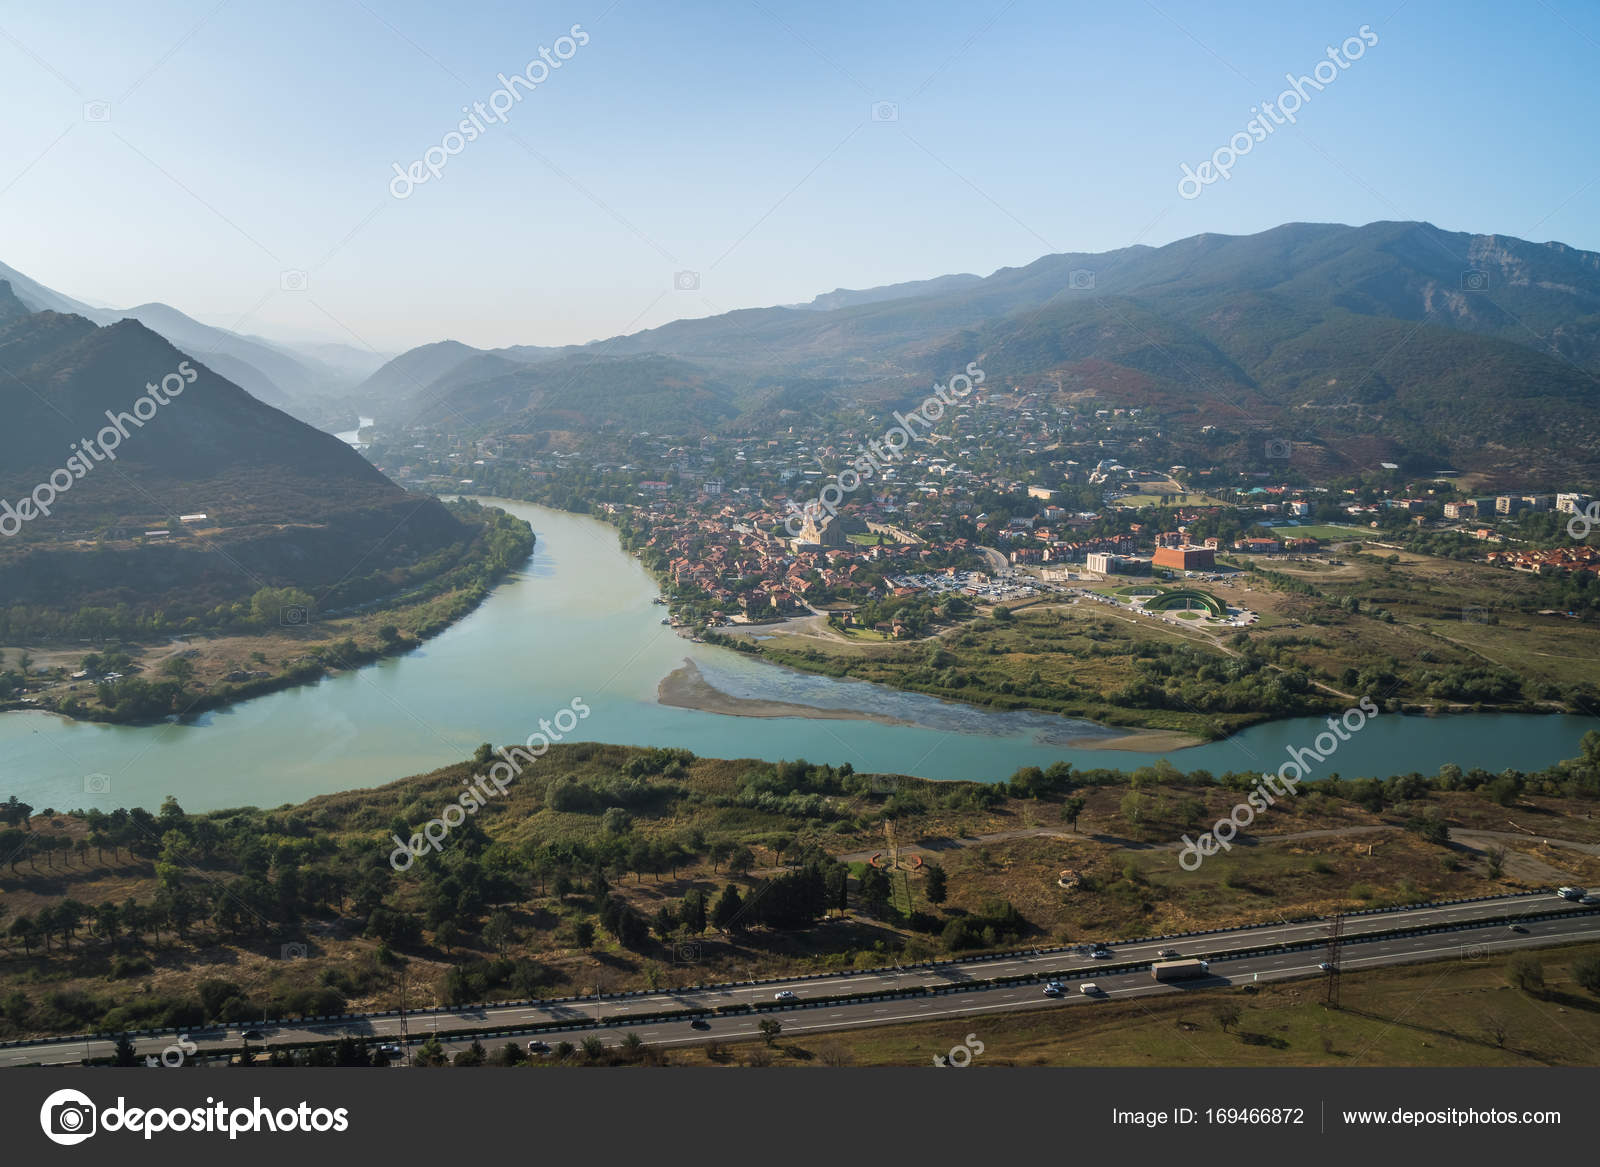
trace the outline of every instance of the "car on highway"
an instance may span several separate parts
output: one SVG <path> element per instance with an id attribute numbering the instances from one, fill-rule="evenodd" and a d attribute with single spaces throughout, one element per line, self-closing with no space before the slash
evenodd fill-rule
<path id="1" fill-rule="evenodd" d="M 1528 929 L 1526 927 L 1519 924 L 1509 924 L 1509 930 L 1515 933 L 1527 933 Z"/>
<path id="2" fill-rule="evenodd" d="M 778 1001 L 793 1001 L 798 999 L 796 993 L 790 990 L 782 990 L 774 993 L 774 999 Z"/>
<path id="3" fill-rule="evenodd" d="M 1052 979 L 1045 986 L 1043 991 L 1045 996 L 1054 997 L 1058 997 L 1062 995 L 1064 991 L 1064 987 L 1060 981 Z"/>
<path id="4" fill-rule="evenodd" d="M 1318 966 L 1319 970 L 1324 971 L 1329 971 L 1333 969 L 1333 965 L 1327 961 L 1321 961 Z"/>
<path id="5" fill-rule="evenodd" d="M 704 1018 L 695 1018 L 690 1023 L 692 1029 L 699 1030 L 710 1030 L 710 1023 Z"/>
<path id="6" fill-rule="evenodd" d="M 246 1030 L 241 1036 L 244 1041 L 261 1041 L 265 1039 L 263 1033 L 258 1030 Z"/>
<path id="7" fill-rule="evenodd" d="M 396 1043 L 387 1043 L 379 1046 L 378 1051 L 388 1057 L 392 1058 L 403 1057 L 403 1052 L 402 1047 Z"/>
<path id="8" fill-rule="evenodd" d="M 1111 951 L 1105 948 L 1097 948 L 1091 954 L 1092 959 L 1108 959 L 1113 955 Z"/>
<path id="9" fill-rule="evenodd" d="M 541 1055 L 550 1052 L 550 1046 L 546 1043 L 540 1040 L 533 1040 L 528 1043 L 527 1049 L 530 1054 Z"/>
<path id="10" fill-rule="evenodd" d="M 1165 960 L 1172 959 L 1176 959 L 1180 957 L 1178 950 L 1171 948 L 1164 948 L 1157 953 L 1161 959 Z"/>
<path id="11" fill-rule="evenodd" d="M 1100 988 L 1095 982 L 1085 982 L 1079 985 L 1079 992 L 1084 995 L 1094 996 L 1103 993 Z"/>

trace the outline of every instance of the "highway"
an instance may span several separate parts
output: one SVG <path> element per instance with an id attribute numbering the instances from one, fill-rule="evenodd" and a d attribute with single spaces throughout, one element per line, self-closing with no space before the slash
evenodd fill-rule
<path id="1" fill-rule="evenodd" d="M 1178 992 L 1257 980 L 1268 981 L 1316 974 L 1330 928 L 1327 919 L 1108 946 L 1110 957 L 1090 957 L 1086 947 L 875 971 L 548 1002 L 410 1012 L 407 1026 L 413 1045 L 431 1032 L 470 1029 L 495 1033 L 549 1023 L 572 1023 L 578 1027 L 543 1036 L 548 1042 L 580 1041 L 592 1031 L 613 1042 L 632 1032 L 645 1042 L 676 1045 L 759 1036 L 759 1015 L 710 1016 L 710 1030 L 691 1030 L 688 1019 L 618 1024 L 628 1017 L 680 1009 L 703 1009 L 773 1002 L 776 991 L 792 991 L 801 1007 L 774 1012 L 788 1034 L 1025 1008 L 1091 1004 L 1096 999 Z M 1346 971 L 1586 939 L 1600 939 L 1600 914 L 1547 893 L 1344 917 Z M 396 1041 L 403 1031 L 399 1016 L 380 1014 L 330 1020 L 218 1028 L 187 1034 L 199 1051 L 237 1049 L 251 1027 L 264 1033 L 254 1047 L 293 1046 L 345 1036 Z M 1157 984 L 1147 968 L 1167 948 L 1191 958 L 1244 949 L 1279 949 L 1308 943 L 1320 946 L 1311 950 L 1263 952 L 1214 961 L 1210 977 L 1180 985 Z M 0 1049 L 0 1065 L 65 1064 L 112 1055 L 112 1040 L 31 1043 Z M 1060 975 L 1072 991 L 1060 999 L 1046 998 L 1036 982 L 894 999 L 884 993 L 951 989 L 999 977 Z M 1525 934 L 1501 925 L 1471 927 L 1477 920 L 1566 912 L 1565 918 L 1527 921 Z M 159 1055 L 177 1039 L 168 1034 L 133 1038 L 139 1056 Z M 873 995 L 878 998 L 805 1008 L 808 998 Z M 1416 928 L 1453 929 L 1412 936 L 1370 938 L 1374 933 Z M 1103 997 L 1087 998 L 1076 987 L 1089 979 L 1106 990 Z M 449 1046 L 470 1044 L 471 1036 Z"/>

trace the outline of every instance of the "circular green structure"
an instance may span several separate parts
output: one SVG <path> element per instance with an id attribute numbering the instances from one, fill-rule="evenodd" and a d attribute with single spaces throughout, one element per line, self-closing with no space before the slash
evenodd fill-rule
<path id="1" fill-rule="evenodd" d="M 1196 608 L 1202 608 L 1212 616 L 1220 618 L 1226 615 L 1226 605 L 1215 597 L 1195 589 L 1184 589 L 1180 588 L 1167 591 L 1144 602 L 1143 607 L 1148 611 L 1185 610 Z"/>

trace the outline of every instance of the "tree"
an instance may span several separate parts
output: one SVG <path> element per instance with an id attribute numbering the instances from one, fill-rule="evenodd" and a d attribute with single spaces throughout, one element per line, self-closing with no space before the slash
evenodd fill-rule
<path id="1" fill-rule="evenodd" d="M 1072 796 L 1063 801 L 1061 808 L 1061 816 L 1063 820 L 1069 822 L 1076 833 L 1078 829 L 1078 819 L 1088 803 L 1084 796 Z"/>
<path id="2" fill-rule="evenodd" d="M 442 1067 L 447 1065 L 447 1059 L 441 1044 L 436 1036 L 430 1035 L 418 1048 L 412 1060 L 412 1065 L 424 1067 Z"/>
<path id="3" fill-rule="evenodd" d="M 691 889 L 684 895 L 679 913 L 684 927 L 691 933 L 697 935 L 703 932 L 707 925 L 707 913 L 706 898 L 704 892 L 698 889 Z"/>
<path id="4" fill-rule="evenodd" d="M 503 910 L 498 910 L 490 917 L 483 930 L 483 940 L 494 948 L 497 954 L 503 956 L 508 945 L 516 936 L 509 914 Z"/>
<path id="5" fill-rule="evenodd" d="M 886 873 L 880 868 L 869 865 L 863 873 L 860 882 L 860 895 L 863 907 L 871 915 L 882 918 L 888 909 L 891 893 L 891 887 Z"/>
<path id="6" fill-rule="evenodd" d="M 713 908 L 712 922 L 715 927 L 724 932 L 728 931 L 743 906 L 743 902 L 737 887 L 730 882 L 725 887 Z"/>
<path id="7" fill-rule="evenodd" d="M 1502 875 L 1507 854 L 1507 847 L 1497 844 L 1488 848 L 1485 853 L 1487 874 L 1492 879 L 1499 879 Z"/>
<path id="8" fill-rule="evenodd" d="M 1213 1011 L 1213 1015 L 1224 1033 L 1239 1022 L 1242 1016 L 1242 1010 L 1236 1002 L 1226 1001 L 1216 1005 Z"/>
<path id="9" fill-rule="evenodd" d="M 448 955 L 452 947 L 460 943 L 461 932 L 457 924 L 451 920 L 443 920 L 435 930 L 435 941 Z"/>
<path id="10" fill-rule="evenodd" d="M 114 1051 L 114 1065 L 120 1067 L 131 1067 L 137 1065 L 138 1061 L 134 1046 L 127 1033 L 120 1033 L 116 1041 Z"/>
<path id="11" fill-rule="evenodd" d="M 1592 993 L 1600 996 L 1600 956 L 1584 956 L 1573 961 L 1572 969 L 1574 977 L 1579 986 Z"/>
<path id="12" fill-rule="evenodd" d="M 595 941 L 595 926 L 593 922 L 587 919 L 579 919 L 574 922 L 572 928 L 573 939 L 577 947 L 586 950 L 591 949 Z"/>
<path id="13" fill-rule="evenodd" d="M 1541 961 L 1529 954 L 1519 954 L 1510 961 L 1507 972 L 1507 978 L 1512 987 L 1531 993 L 1541 990 L 1545 987 L 1544 969 Z"/>
<path id="14" fill-rule="evenodd" d="M 923 894 L 930 904 L 937 905 L 944 903 L 947 897 L 947 877 L 942 865 L 935 863 L 928 866 Z"/>
<path id="15" fill-rule="evenodd" d="M 765 1042 L 769 1046 L 774 1044 L 782 1029 L 781 1023 L 774 1018 L 762 1018 L 758 1026 L 760 1032 Z"/>

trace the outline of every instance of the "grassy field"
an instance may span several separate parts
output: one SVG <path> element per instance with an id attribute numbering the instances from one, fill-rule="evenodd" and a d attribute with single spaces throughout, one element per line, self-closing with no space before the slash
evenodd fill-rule
<path id="1" fill-rule="evenodd" d="M 1363 692 L 1416 707 L 1442 710 L 1472 707 L 1538 710 L 1595 708 L 1600 625 L 1532 612 L 1539 583 L 1531 577 L 1482 564 L 1387 551 L 1332 565 L 1324 560 L 1248 557 L 1237 561 L 1242 569 L 1204 586 L 1222 603 L 1255 611 L 1260 619 L 1245 631 L 1166 621 L 1092 604 L 1040 601 L 1017 609 L 1011 621 L 975 620 L 941 634 L 937 641 L 830 645 L 812 638 L 778 636 L 762 645 L 770 659 L 800 669 L 867 680 L 997 708 L 1033 708 L 1120 725 L 1217 736 L 1264 718 L 1319 711 L 1319 703 L 1347 702 Z M 1153 678 L 1162 694 L 1132 686 L 1144 663 L 1167 653 L 1182 644 L 1194 655 L 1182 670 Z M 1303 673 L 1312 689 L 1289 703 L 1267 683 L 1268 674 Z M 1097 593 L 1121 600 L 1157 586 L 1115 578 L 1093 587 Z M 1234 676 L 1241 661 L 1256 680 Z"/>
<path id="2" fill-rule="evenodd" d="M 1600 945 L 1586 944 L 1538 950 L 1546 982 L 1543 990 L 1523 991 L 1508 984 L 1509 957 L 1447 961 L 1345 974 L 1339 1009 L 1324 1006 L 1319 981 L 1306 980 L 1149 998 L 1034 1010 L 777 1039 L 775 1049 L 755 1055 L 754 1064 L 794 1065 L 925 1066 L 972 1036 L 984 1046 L 970 1068 L 1029 1066 L 1593 1066 L 1600 1061 L 1600 1001 L 1573 981 L 1572 964 L 1582 958 L 1600 956 Z M 750 1064 L 756 1043 L 744 1043 L 727 1050 L 723 1064 Z M 1217 1012 L 1223 1003 L 1238 1007 L 1239 1019 L 1224 1028 Z M 691 1064 L 716 1061 L 697 1050 L 674 1058 Z"/>
<path id="3" fill-rule="evenodd" d="M 1175 490 L 1166 494 L 1164 501 L 1161 493 L 1144 492 L 1130 495 L 1117 499 L 1114 505 L 1118 507 L 1135 509 L 1144 507 L 1163 506 L 1180 506 L 1191 507 L 1212 506 L 1231 507 L 1235 504 L 1205 493 L 1185 493 Z"/>
<path id="4" fill-rule="evenodd" d="M 1234 653 L 1210 634 L 1155 617 L 1139 617 L 1093 604 L 1037 603 L 1017 610 L 1009 621 L 974 620 L 949 631 L 933 642 L 896 642 L 879 647 L 831 645 L 814 639 L 780 635 L 762 643 L 761 652 L 774 662 L 834 676 L 848 676 L 1003 709 L 1032 708 L 1090 719 L 1105 724 L 1180 731 L 1206 737 L 1222 735 L 1275 713 L 1313 712 L 1332 707 L 1334 698 L 1308 695 L 1296 705 L 1273 707 L 1251 696 L 1264 677 L 1232 684 L 1220 682 L 1209 696 L 1194 689 L 1159 697 L 1128 686 L 1141 675 L 1135 662 L 1178 647 L 1221 665 Z"/>

